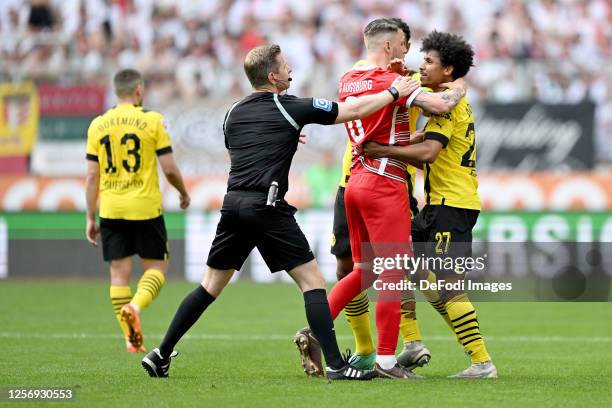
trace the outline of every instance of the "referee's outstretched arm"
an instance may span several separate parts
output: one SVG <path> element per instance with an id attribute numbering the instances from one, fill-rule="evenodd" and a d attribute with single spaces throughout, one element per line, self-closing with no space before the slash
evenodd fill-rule
<path id="1" fill-rule="evenodd" d="M 399 76 L 394 81 L 389 89 L 375 94 L 360 96 L 347 101 L 338 103 L 338 115 L 335 121 L 336 124 L 363 118 L 379 110 L 395 100 L 419 91 L 420 87 L 420 83 L 414 80 Z M 393 89 L 397 90 L 397 94 Z"/>

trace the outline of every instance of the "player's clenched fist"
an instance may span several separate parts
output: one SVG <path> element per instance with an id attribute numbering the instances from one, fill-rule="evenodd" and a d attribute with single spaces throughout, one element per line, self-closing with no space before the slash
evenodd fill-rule
<path id="1" fill-rule="evenodd" d="M 188 208 L 190 204 L 190 198 L 189 194 L 185 193 L 180 195 L 180 208 L 183 209 L 183 210 Z"/>

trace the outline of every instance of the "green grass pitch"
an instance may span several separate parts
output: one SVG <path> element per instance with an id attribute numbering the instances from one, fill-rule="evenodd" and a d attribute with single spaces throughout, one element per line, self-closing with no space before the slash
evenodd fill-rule
<path id="1" fill-rule="evenodd" d="M 422 381 L 393 381 L 378 379 L 368 383 L 342 382 L 328 383 L 325 379 L 307 379 L 299 367 L 298 355 L 291 340 L 295 331 L 305 325 L 302 297 L 295 286 L 282 284 L 266 285 L 244 283 L 232 284 L 176 348 L 182 353 L 173 362 L 169 379 L 150 379 L 140 366 L 141 355 L 126 354 L 108 297 L 108 284 L 100 282 L 25 282 L 11 280 L 0 282 L 0 387 L 76 387 L 76 400 L 68 403 L 20 403 L 14 406 L 161 407 L 193 406 L 220 407 L 238 406 L 253 407 L 492 407 L 519 406 L 558 407 L 612 406 L 612 303 L 483 303 L 476 305 L 482 330 L 500 375 L 500 379 L 480 381 L 451 380 L 445 377 L 467 367 L 468 360 L 444 323 L 427 303 L 418 303 L 417 312 L 424 339 L 433 356 L 430 366 L 416 370 L 427 378 Z M 170 281 L 154 304 L 142 316 L 146 347 L 152 348 L 158 344 L 181 299 L 195 285 Z M 341 316 L 336 322 L 341 348 L 354 347 L 346 321 Z M 11 406 L 15 403 L 0 403 L 0 406 Z"/>

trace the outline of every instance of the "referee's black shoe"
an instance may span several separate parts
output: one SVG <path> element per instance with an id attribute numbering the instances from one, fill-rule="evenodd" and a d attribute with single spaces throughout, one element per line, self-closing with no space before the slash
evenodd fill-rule
<path id="1" fill-rule="evenodd" d="M 370 370 L 362 370 L 351 365 L 347 363 L 344 367 L 335 370 L 328 367 L 326 369 L 327 378 L 330 380 L 349 380 L 366 381 L 371 380 L 377 377 L 376 371 Z"/>
<path id="2" fill-rule="evenodd" d="M 150 377 L 155 377 L 164 378 L 169 376 L 169 372 L 170 364 L 172 358 L 177 356 L 179 352 L 173 351 L 168 358 L 163 358 L 159 349 L 160 348 L 156 348 L 148 353 L 142 360 L 141 364 L 143 368 L 147 371 Z"/>

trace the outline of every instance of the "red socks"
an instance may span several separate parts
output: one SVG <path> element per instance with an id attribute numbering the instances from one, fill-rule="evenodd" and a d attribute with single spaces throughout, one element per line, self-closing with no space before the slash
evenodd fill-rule
<path id="1" fill-rule="evenodd" d="M 395 355 L 399 332 L 399 325 L 401 316 L 400 309 L 400 301 L 395 302 L 382 300 L 379 299 L 376 304 L 376 325 L 378 337 L 377 355 Z"/>

